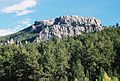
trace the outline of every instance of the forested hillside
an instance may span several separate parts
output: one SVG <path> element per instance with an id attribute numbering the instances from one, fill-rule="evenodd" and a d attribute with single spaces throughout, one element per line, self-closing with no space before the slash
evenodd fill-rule
<path id="1" fill-rule="evenodd" d="M 61 39 L 54 39 L 50 41 L 38 43 L 30 43 L 23 45 L 18 45 L 14 44 L 10 45 L 0 45 L 0 81 L 119 81 L 120 79 L 120 28 L 116 28 L 108 27 L 110 28 L 106 28 L 100 32 L 86 33 L 79 36 L 72 37 Z"/>

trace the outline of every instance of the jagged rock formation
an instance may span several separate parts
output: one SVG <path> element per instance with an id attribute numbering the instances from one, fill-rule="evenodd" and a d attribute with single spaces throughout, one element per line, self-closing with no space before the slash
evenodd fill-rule
<path id="1" fill-rule="evenodd" d="M 81 33 L 84 32 L 90 32 L 99 31 L 103 30 L 103 28 L 101 24 L 101 21 L 98 19 L 94 17 L 88 17 L 72 16 L 61 16 L 59 17 L 51 20 L 35 21 L 35 23 L 33 25 L 29 27 L 18 32 L 11 35 L 6 36 L 0 39 L 1 44 L 10 44 L 17 43 L 18 45 L 27 44 L 29 42 L 37 42 L 46 41 L 54 38 L 61 39 L 67 37 L 75 36 L 83 34 Z"/>
<path id="2" fill-rule="evenodd" d="M 38 37 L 35 41 L 37 40 L 38 42 L 38 39 L 42 41 L 49 40 L 55 38 L 61 39 L 62 38 L 72 36 L 80 35 L 82 31 L 83 32 L 90 32 L 97 31 L 101 31 L 103 28 L 101 24 L 101 21 L 98 19 L 94 17 L 88 17 L 72 16 L 61 16 L 57 18 L 52 20 L 51 20 L 35 21 L 35 24 L 33 25 L 32 26 L 33 29 L 37 31 L 39 30 L 39 39 Z"/>

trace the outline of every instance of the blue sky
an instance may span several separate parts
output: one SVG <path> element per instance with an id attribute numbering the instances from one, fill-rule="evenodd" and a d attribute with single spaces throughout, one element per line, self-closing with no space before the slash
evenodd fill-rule
<path id="1" fill-rule="evenodd" d="M 116 23 L 116 22 L 120 22 L 120 10 L 119 12 L 120 4 L 119 6 L 120 0 L 0 0 L 0 35 L 4 35 L 13 33 L 18 31 L 29 26 L 34 23 L 35 20 L 39 20 L 50 19 L 58 17 L 64 15 L 71 15 L 88 16 L 93 16 L 99 18 L 102 22 L 103 25 L 112 25 Z"/>

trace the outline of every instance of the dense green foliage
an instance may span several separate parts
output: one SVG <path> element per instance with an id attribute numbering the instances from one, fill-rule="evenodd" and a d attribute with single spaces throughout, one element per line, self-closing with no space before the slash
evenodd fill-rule
<path id="1" fill-rule="evenodd" d="M 80 36 L 68 38 L 66 38 L 62 40 L 58 40 L 54 39 L 55 40 L 45 42 L 37 43 L 30 43 L 26 45 L 20 45 L 18 46 L 14 44 L 12 45 L 1 45 L 0 48 L 0 81 L 116 81 L 120 80 L 120 29 L 118 28 L 107 28 L 100 32 L 97 32 L 84 34 Z"/>

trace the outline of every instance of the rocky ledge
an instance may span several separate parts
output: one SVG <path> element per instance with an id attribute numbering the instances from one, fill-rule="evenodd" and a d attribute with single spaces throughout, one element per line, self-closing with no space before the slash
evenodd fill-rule
<path id="1" fill-rule="evenodd" d="M 39 40 L 42 41 L 50 40 L 51 39 L 56 38 L 60 39 L 65 37 L 74 36 L 80 35 L 83 32 L 92 32 L 99 31 L 103 30 L 103 28 L 101 24 L 101 21 L 98 19 L 94 17 L 88 17 L 72 16 L 61 16 L 59 17 L 51 20 L 35 21 L 34 25 L 32 25 L 32 27 L 34 30 L 38 30 L 39 28 L 39 37 L 37 37 L 35 41 Z"/>

